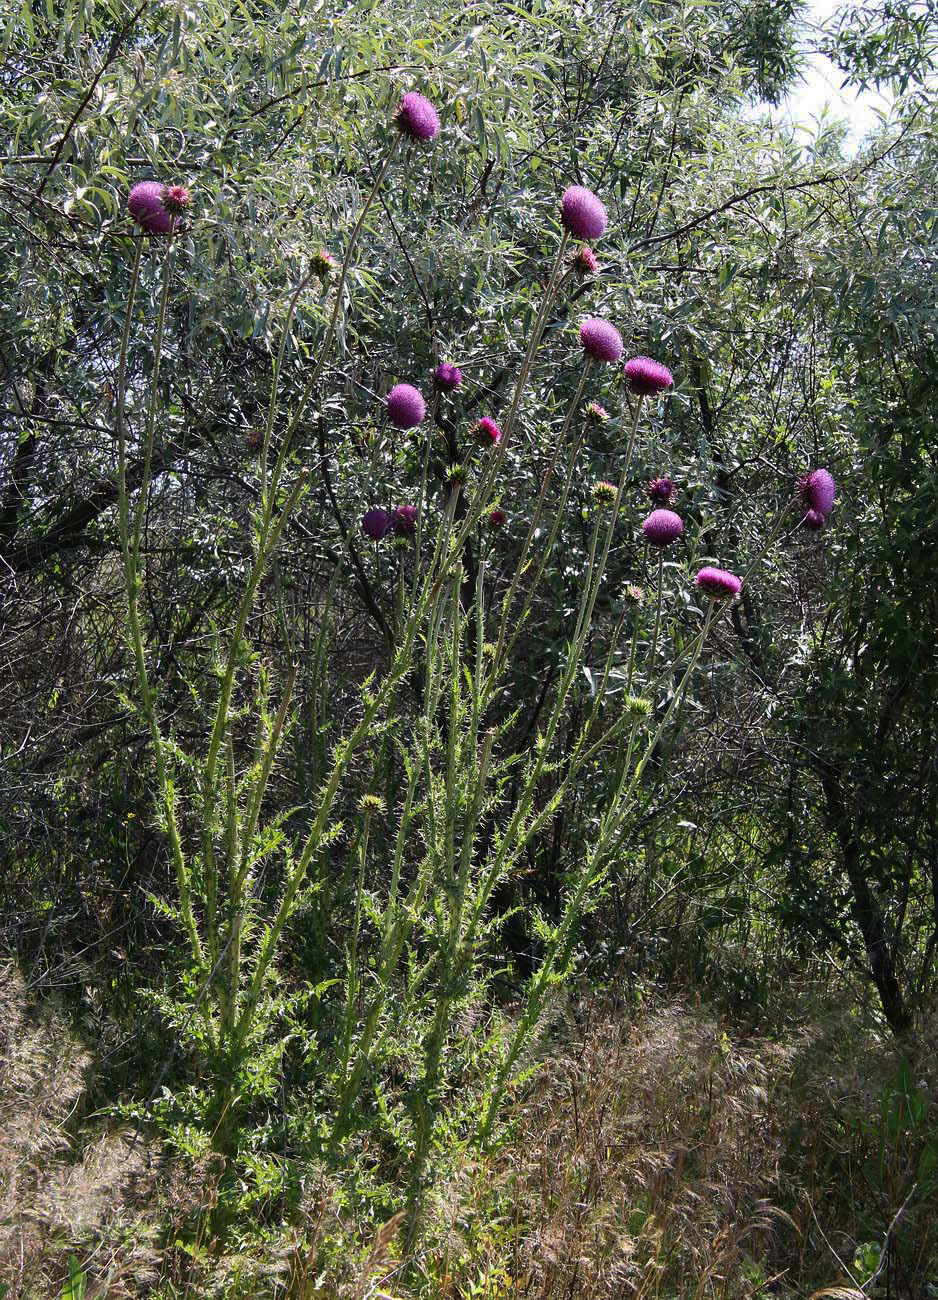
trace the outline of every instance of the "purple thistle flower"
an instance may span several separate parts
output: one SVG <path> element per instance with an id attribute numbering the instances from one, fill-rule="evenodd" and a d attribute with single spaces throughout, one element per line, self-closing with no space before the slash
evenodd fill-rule
<path id="1" fill-rule="evenodd" d="M 409 536 L 415 533 L 418 516 L 418 507 L 411 504 L 396 506 L 393 511 L 392 524 L 394 530 L 398 535 Z"/>
<path id="2" fill-rule="evenodd" d="M 436 385 L 442 390 L 452 391 L 463 383 L 463 377 L 459 368 L 454 364 L 443 362 L 436 367 L 433 374 Z"/>
<path id="3" fill-rule="evenodd" d="M 321 248 L 311 257 L 311 265 L 314 272 L 323 281 L 330 279 L 339 270 L 339 264 L 334 256 L 325 249 Z"/>
<path id="4" fill-rule="evenodd" d="M 651 512 L 644 521 L 642 526 L 646 539 L 654 546 L 663 547 L 671 543 L 683 533 L 683 523 L 679 515 L 668 509 L 658 509 Z"/>
<path id="5" fill-rule="evenodd" d="M 818 531 L 822 530 L 826 527 L 827 519 L 825 514 L 818 510 L 811 509 L 807 511 L 802 522 L 804 527 L 812 531 Z"/>
<path id="6" fill-rule="evenodd" d="M 673 385 L 673 375 L 666 366 L 645 356 L 638 356 L 629 360 L 624 367 L 625 377 L 629 388 L 633 393 L 644 396 L 651 396 L 659 394 Z"/>
<path id="7" fill-rule="evenodd" d="M 800 478 L 798 484 L 798 492 L 806 509 L 818 512 L 825 516 L 831 511 L 836 495 L 836 486 L 833 478 L 827 469 L 821 468 L 808 472 Z"/>
<path id="8" fill-rule="evenodd" d="M 388 394 L 386 401 L 388 417 L 392 424 L 401 429 L 409 429 L 418 426 L 424 419 L 426 412 L 425 402 L 420 392 L 414 387 L 404 382 L 393 387 Z"/>
<path id="9" fill-rule="evenodd" d="M 170 234 L 173 222 L 172 216 L 163 204 L 164 186 L 157 181 L 145 181 L 137 184 L 130 191 L 128 197 L 128 209 L 131 215 L 147 234 Z"/>
<path id="10" fill-rule="evenodd" d="M 165 188 L 162 197 L 162 205 L 172 216 L 182 216 L 191 205 L 191 198 L 189 190 L 184 186 L 176 184 Z"/>
<path id="11" fill-rule="evenodd" d="M 595 194 L 585 187 L 575 185 L 568 187 L 561 199 L 561 220 L 565 229 L 578 239 L 591 240 L 599 238 L 603 233 L 607 224 L 607 215 L 603 204 Z"/>
<path id="12" fill-rule="evenodd" d="M 392 528 L 392 516 L 380 506 L 367 511 L 362 518 L 361 527 L 363 534 L 370 539 L 377 542 L 383 539 Z"/>
<path id="13" fill-rule="evenodd" d="M 653 502 L 668 503 L 673 497 L 675 490 L 675 486 L 672 480 L 665 476 L 659 476 L 649 482 L 648 487 L 648 495 Z"/>
<path id="14" fill-rule="evenodd" d="M 698 590 L 716 599 L 731 599 L 740 593 L 742 585 L 741 579 L 726 570 L 709 566 L 705 566 L 699 570 L 694 581 Z"/>
<path id="15" fill-rule="evenodd" d="M 477 441 L 483 446 L 492 447 L 497 446 L 502 437 L 502 431 L 496 422 L 488 417 L 482 417 L 474 427 L 473 431 Z"/>
<path id="16" fill-rule="evenodd" d="M 399 129 L 413 140 L 429 140 L 436 136 L 440 127 L 438 114 L 432 103 L 425 96 L 413 91 L 405 94 L 395 110 L 394 118 Z"/>
<path id="17" fill-rule="evenodd" d="M 600 318 L 587 318 L 581 324 L 579 334 L 581 343 L 585 351 L 592 357 L 602 362 L 616 362 L 621 356 L 624 349 L 623 341 L 619 332 L 610 322 Z"/>
<path id="18" fill-rule="evenodd" d="M 593 423 L 600 424 L 608 422 L 610 418 L 609 412 L 600 404 L 596 402 L 590 402 L 586 408 L 586 417 Z"/>
<path id="19" fill-rule="evenodd" d="M 488 525 L 494 528 L 500 528 L 506 525 L 508 521 L 507 513 L 503 509 L 496 507 L 488 514 Z"/>
<path id="20" fill-rule="evenodd" d="M 582 274 L 596 275 L 599 270 L 597 258 L 589 246 L 584 245 L 572 256 L 572 265 L 574 270 Z"/>

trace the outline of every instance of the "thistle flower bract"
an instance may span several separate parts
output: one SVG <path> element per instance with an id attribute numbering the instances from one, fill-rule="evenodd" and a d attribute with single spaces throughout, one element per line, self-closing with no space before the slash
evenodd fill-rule
<path id="1" fill-rule="evenodd" d="M 631 695 L 626 695 L 623 702 L 623 708 L 626 715 L 636 721 L 649 717 L 651 713 L 652 707 L 651 702 L 647 698 Z"/>
<path id="2" fill-rule="evenodd" d="M 598 262 L 594 253 L 589 246 L 583 244 L 574 254 L 571 260 L 573 269 L 581 274 L 597 275 L 599 269 Z"/>
<path id="3" fill-rule="evenodd" d="M 392 517 L 384 508 L 376 507 L 367 511 L 362 518 L 361 527 L 363 534 L 371 540 L 376 541 L 382 540 L 392 528 Z"/>
<path id="4" fill-rule="evenodd" d="M 145 181 L 137 184 L 130 190 L 127 201 L 130 214 L 145 232 L 151 234 L 168 234 L 172 228 L 173 218 L 163 204 L 164 186 L 157 181 Z"/>
<path id="5" fill-rule="evenodd" d="M 467 481 L 468 475 L 468 471 L 465 464 L 456 462 L 449 465 L 446 471 L 446 481 L 451 486 L 460 487 Z"/>
<path id="6" fill-rule="evenodd" d="M 642 527 L 646 538 L 651 544 L 661 547 L 668 545 L 683 533 L 683 523 L 679 515 L 668 509 L 658 509 L 651 512 L 644 521 Z"/>
<path id="7" fill-rule="evenodd" d="M 419 511 L 417 505 L 405 504 L 394 508 L 392 516 L 392 525 L 396 535 L 409 536 L 415 533 Z"/>
<path id="8" fill-rule="evenodd" d="M 311 263 L 312 270 L 322 280 L 328 280 L 338 271 L 339 265 L 335 257 L 326 250 L 321 248 L 312 256 Z"/>
<path id="9" fill-rule="evenodd" d="M 728 571 L 715 567 L 705 566 L 699 570 L 694 581 L 698 590 L 716 599 L 729 599 L 736 596 L 741 592 L 742 580 Z"/>
<path id="10" fill-rule="evenodd" d="M 643 588 L 635 584 L 629 584 L 624 588 L 623 595 L 623 599 L 625 603 L 637 607 L 643 604 L 645 594 Z"/>
<path id="11" fill-rule="evenodd" d="M 489 527 L 498 528 L 504 527 L 508 521 L 507 513 L 498 506 L 490 511 L 488 518 Z"/>
<path id="12" fill-rule="evenodd" d="M 401 429 L 409 429 L 418 426 L 426 415 L 426 405 L 421 393 L 414 387 L 404 382 L 393 387 L 388 394 L 386 401 L 388 417 L 392 424 Z"/>
<path id="13" fill-rule="evenodd" d="M 624 345 L 619 331 L 609 322 L 601 318 L 587 318 L 580 324 L 579 337 L 584 350 L 592 357 L 602 362 L 609 363 L 617 361 L 623 353 Z"/>
<path id="14" fill-rule="evenodd" d="M 606 423 L 610 418 L 609 412 L 600 404 L 596 402 L 590 402 L 586 408 L 586 416 L 592 423 L 599 424 Z"/>
<path id="15" fill-rule="evenodd" d="M 384 800 L 379 796 L 372 794 L 364 794 L 359 801 L 359 811 L 367 815 L 378 814 L 383 814 L 386 810 L 386 806 Z"/>
<path id="16" fill-rule="evenodd" d="M 432 103 L 424 96 L 416 92 L 408 92 L 402 98 L 395 111 L 394 118 L 399 129 L 411 139 L 428 140 L 436 136 L 440 127 L 438 114 Z"/>
<path id="17" fill-rule="evenodd" d="M 825 516 L 831 511 L 836 495 L 836 486 L 833 478 L 827 469 L 819 468 L 803 475 L 798 481 L 798 492 L 806 509 L 819 512 Z"/>
<path id="18" fill-rule="evenodd" d="M 648 487 L 648 495 L 653 502 L 666 503 L 672 499 L 675 489 L 673 481 L 669 477 L 659 476 L 649 482 Z"/>
<path id="19" fill-rule="evenodd" d="M 489 417 L 482 417 L 473 428 L 474 437 L 479 444 L 486 447 L 493 447 L 499 444 L 502 437 L 502 432 L 498 424 Z"/>
<path id="20" fill-rule="evenodd" d="M 811 509 L 807 511 L 802 522 L 805 527 L 812 531 L 818 531 L 823 530 L 826 526 L 827 521 L 826 517 L 821 511 Z"/>
<path id="21" fill-rule="evenodd" d="M 189 190 L 183 185 L 173 185 L 165 188 L 162 197 L 162 204 L 165 210 L 174 216 L 182 216 L 191 205 L 191 198 Z"/>
<path id="22" fill-rule="evenodd" d="M 602 480 L 594 483 L 591 490 L 594 501 L 598 507 L 606 507 L 614 505 L 618 495 L 618 490 L 615 484 L 608 481 Z"/>
<path id="23" fill-rule="evenodd" d="M 624 373 L 630 391 L 643 396 L 655 396 L 673 386 L 673 375 L 666 366 L 645 356 L 637 356 L 629 360 L 624 367 Z"/>
<path id="24" fill-rule="evenodd" d="M 567 188 L 561 199 L 561 220 L 564 227 L 577 239 L 592 240 L 599 238 L 603 233 L 607 224 L 607 215 L 603 204 L 595 194 L 585 187 L 575 185 Z"/>
<path id="25" fill-rule="evenodd" d="M 433 373 L 434 381 L 439 388 L 445 391 L 452 391 L 463 383 L 463 377 L 459 368 L 451 363 L 443 362 L 436 367 Z"/>

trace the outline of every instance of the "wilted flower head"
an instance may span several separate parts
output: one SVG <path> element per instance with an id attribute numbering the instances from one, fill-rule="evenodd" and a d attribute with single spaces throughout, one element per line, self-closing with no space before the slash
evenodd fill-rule
<path id="1" fill-rule="evenodd" d="M 473 434 L 481 446 L 490 447 L 496 446 L 502 438 L 502 432 L 498 424 L 489 417 L 482 417 L 473 428 Z"/>
<path id="2" fill-rule="evenodd" d="M 643 604 L 645 594 L 643 589 L 639 586 L 635 584 L 628 584 L 623 591 L 623 600 L 628 604 L 634 606 L 639 606 Z"/>
<path id="3" fill-rule="evenodd" d="M 819 468 L 805 474 L 799 479 L 798 490 L 800 497 L 806 509 L 818 512 L 825 516 L 831 511 L 836 495 L 836 486 L 833 478 L 827 469 Z"/>
<path id="4" fill-rule="evenodd" d="M 586 408 L 586 417 L 593 423 L 600 424 L 608 422 L 610 418 L 609 412 L 597 402 L 590 402 Z"/>
<path id="5" fill-rule="evenodd" d="M 392 424 L 401 429 L 408 429 L 418 426 L 425 417 L 426 409 L 423 397 L 415 387 L 405 383 L 394 385 L 388 394 L 386 401 L 388 417 Z"/>
<path id="6" fill-rule="evenodd" d="M 594 483 L 591 490 L 594 501 L 598 507 L 606 507 L 614 504 L 618 496 L 618 490 L 615 484 L 608 481 L 602 480 Z"/>
<path id="7" fill-rule="evenodd" d="M 623 710 L 627 716 L 637 721 L 650 716 L 652 708 L 651 702 L 647 698 L 631 695 L 626 695 L 623 701 Z"/>
<path id="8" fill-rule="evenodd" d="M 659 476 L 649 482 L 648 487 L 648 494 L 652 501 L 666 503 L 672 499 L 675 489 L 674 483 L 669 477 Z"/>
<path id="9" fill-rule="evenodd" d="M 431 102 L 423 95 L 413 91 L 405 94 L 395 110 L 394 118 L 399 129 L 410 138 L 420 140 L 429 140 L 436 136 L 440 126 L 438 114 Z"/>
<path id="10" fill-rule="evenodd" d="M 574 270 L 582 274 L 596 275 L 599 269 L 598 262 L 595 255 L 589 246 L 583 244 L 574 254 L 571 260 Z"/>
<path id="11" fill-rule="evenodd" d="M 263 446 L 264 438 L 264 430 L 256 427 L 251 429 L 246 433 L 245 438 L 246 443 L 249 449 L 256 452 Z"/>
<path id="12" fill-rule="evenodd" d="M 651 544 L 661 547 L 668 545 L 683 533 L 683 523 L 679 515 L 669 509 L 658 509 L 651 512 L 644 521 L 642 527 L 646 538 Z"/>
<path id="13" fill-rule="evenodd" d="M 166 211 L 175 216 L 183 215 L 191 205 L 191 198 L 189 190 L 184 186 L 176 184 L 165 188 L 162 197 L 162 204 Z"/>
<path id="14" fill-rule="evenodd" d="M 741 590 L 742 580 L 730 572 L 714 567 L 706 566 L 700 569 L 695 579 L 695 584 L 698 590 L 714 598 L 728 599 L 737 596 Z"/>
<path id="15" fill-rule="evenodd" d="M 323 281 L 332 277 L 338 269 L 339 265 L 335 257 L 326 250 L 321 248 L 312 256 L 311 265 L 313 272 L 319 276 Z"/>
<path id="16" fill-rule="evenodd" d="M 579 334 L 581 343 L 585 351 L 592 357 L 602 362 L 615 362 L 622 356 L 624 346 L 620 333 L 611 323 L 601 318 L 587 318 L 581 323 Z"/>
<path id="17" fill-rule="evenodd" d="M 392 517 L 384 508 L 376 507 L 367 511 L 362 518 L 361 527 L 363 534 L 371 540 L 376 541 L 382 540 L 392 528 Z"/>
<path id="18" fill-rule="evenodd" d="M 803 525 L 808 529 L 814 531 L 818 531 L 822 530 L 826 527 L 827 519 L 825 515 L 817 510 L 808 510 L 805 515 L 803 521 Z"/>
<path id="19" fill-rule="evenodd" d="M 439 388 L 446 391 L 452 391 L 463 383 L 462 373 L 458 367 L 448 362 L 442 362 L 435 369 L 433 373 L 434 381 Z"/>
<path id="20" fill-rule="evenodd" d="M 395 533 L 404 536 L 414 535 L 419 512 L 417 506 L 410 504 L 396 506 L 393 511 L 392 524 Z"/>
<path id="21" fill-rule="evenodd" d="M 645 356 L 638 356 L 629 360 L 624 367 L 625 376 L 629 389 L 634 393 L 644 396 L 658 395 L 673 385 L 673 375 L 666 366 Z"/>
<path id="22" fill-rule="evenodd" d="M 507 513 L 498 506 L 490 511 L 488 518 L 489 527 L 498 528 L 504 527 L 508 521 Z"/>
<path id="23" fill-rule="evenodd" d="M 603 204 L 595 194 L 585 187 L 575 185 L 568 187 L 561 198 L 561 220 L 564 227 L 577 239 L 591 240 L 599 238 L 603 233 L 607 224 L 607 215 Z"/>
<path id="24" fill-rule="evenodd" d="M 172 227 L 172 216 L 163 204 L 164 186 L 157 181 L 143 181 L 134 186 L 130 191 L 128 197 L 128 209 L 131 215 L 144 231 L 150 234 L 168 234 Z"/>

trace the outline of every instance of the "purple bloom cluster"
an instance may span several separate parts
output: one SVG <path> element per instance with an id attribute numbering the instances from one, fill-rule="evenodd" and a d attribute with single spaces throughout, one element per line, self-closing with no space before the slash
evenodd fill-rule
<path id="1" fill-rule="evenodd" d="M 587 318 L 582 322 L 579 332 L 581 344 L 588 355 L 604 363 L 616 362 L 622 356 L 624 345 L 619 331 L 609 322 L 601 318 Z"/>
<path id="2" fill-rule="evenodd" d="M 489 513 L 488 520 L 489 525 L 494 528 L 500 528 L 506 525 L 508 521 L 507 513 L 503 509 L 496 507 Z"/>
<path id="3" fill-rule="evenodd" d="M 395 427 L 406 430 L 418 426 L 424 419 L 426 412 L 425 402 L 420 392 L 414 387 L 404 382 L 394 386 L 387 395 L 386 403 L 388 418 Z"/>
<path id="4" fill-rule="evenodd" d="M 675 486 L 672 480 L 664 475 L 651 480 L 648 486 L 648 495 L 652 501 L 665 504 L 671 500 L 675 491 Z"/>
<path id="5" fill-rule="evenodd" d="M 577 239 L 592 240 L 599 238 L 603 233 L 607 224 L 607 215 L 604 205 L 594 193 L 585 187 L 573 185 L 567 188 L 561 199 L 561 220 L 565 229 Z"/>
<path id="6" fill-rule="evenodd" d="M 399 129 L 413 140 L 429 140 L 436 136 L 440 128 L 439 117 L 432 103 L 424 96 L 416 92 L 408 92 L 402 98 L 395 111 L 394 118 Z"/>
<path id="7" fill-rule="evenodd" d="M 677 539 L 683 532 L 683 523 L 679 515 L 669 509 L 658 509 L 651 512 L 647 517 L 642 526 L 646 538 L 653 546 L 664 547 Z"/>
<path id="8" fill-rule="evenodd" d="M 673 386 L 673 375 L 666 366 L 650 358 L 643 356 L 638 356 L 629 360 L 624 367 L 624 373 L 630 391 L 640 396 L 655 396 Z"/>
<path id="9" fill-rule="evenodd" d="M 827 469 L 819 468 L 805 474 L 798 480 L 798 494 L 807 513 L 803 521 L 805 526 L 816 531 L 824 527 L 836 496 L 836 486 L 833 478 Z"/>
<path id="10" fill-rule="evenodd" d="M 596 275 L 599 269 L 598 262 L 594 253 L 589 246 L 583 245 L 577 250 L 572 259 L 573 269 L 582 274 Z"/>
<path id="11" fill-rule="evenodd" d="M 389 512 L 378 506 L 367 511 L 362 518 L 361 527 L 363 534 L 369 539 L 377 542 L 383 539 L 391 530 L 393 526 L 392 518 Z"/>
<path id="12" fill-rule="evenodd" d="M 128 210 L 139 226 L 148 234 L 168 234 L 172 228 L 173 216 L 164 203 L 165 187 L 158 181 L 143 181 L 134 186 L 130 191 L 128 197 Z"/>
<path id="13" fill-rule="evenodd" d="M 410 504 L 406 504 L 395 507 L 392 514 L 392 525 L 394 530 L 398 535 L 409 536 L 415 533 L 419 511 L 417 506 Z"/>
<path id="14" fill-rule="evenodd" d="M 455 364 L 442 362 L 434 369 L 433 376 L 436 384 L 441 390 L 451 391 L 460 386 L 464 380 L 461 371 Z"/>
<path id="15" fill-rule="evenodd" d="M 716 599 L 730 599 L 739 595 L 743 582 L 735 575 L 725 570 L 709 566 L 702 567 L 696 576 L 695 583 L 698 590 Z"/>
<path id="16" fill-rule="evenodd" d="M 482 445 L 488 447 L 494 447 L 501 441 L 502 431 L 497 423 L 489 417 L 482 417 L 474 427 L 473 431 L 477 441 Z"/>

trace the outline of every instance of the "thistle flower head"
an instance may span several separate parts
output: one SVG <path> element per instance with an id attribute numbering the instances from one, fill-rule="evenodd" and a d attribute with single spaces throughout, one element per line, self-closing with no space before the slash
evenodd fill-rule
<path id="1" fill-rule="evenodd" d="M 683 533 L 683 523 L 679 515 L 669 509 L 658 509 L 651 512 L 644 521 L 642 527 L 646 538 L 653 546 L 664 547 L 672 542 Z"/>
<path id="2" fill-rule="evenodd" d="M 418 426 L 426 415 L 426 405 L 421 393 L 414 387 L 403 382 L 394 386 L 387 395 L 386 404 L 389 421 L 399 429 L 409 429 Z"/>
<path id="3" fill-rule="evenodd" d="M 176 184 L 165 188 L 162 197 L 162 204 L 165 210 L 174 216 L 181 216 L 191 207 L 191 198 L 189 190 L 184 186 Z"/>
<path id="4" fill-rule="evenodd" d="M 410 91 L 403 96 L 394 113 L 394 119 L 399 129 L 409 138 L 417 140 L 429 140 L 436 136 L 440 127 L 438 114 L 432 103 L 424 96 L 416 92 Z"/>
<path id="5" fill-rule="evenodd" d="M 164 186 L 157 181 L 143 181 L 134 186 L 129 193 L 127 202 L 130 214 L 141 228 L 148 234 L 168 234 L 172 227 L 173 218 L 163 204 Z"/>
<path id="6" fill-rule="evenodd" d="M 607 224 L 607 215 L 603 204 L 595 194 L 585 187 L 575 185 L 567 188 L 562 197 L 560 206 L 562 223 L 565 229 L 577 239 L 586 240 L 593 240 L 602 236 Z"/>
<path id="7" fill-rule="evenodd" d="M 462 384 L 463 378 L 461 371 L 457 366 L 447 362 L 442 362 L 435 369 L 433 373 L 434 380 L 438 388 L 445 391 L 452 391 Z"/>
<path id="8" fill-rule="evenodd" d="M 365 794 L 360 798 L 358 806 L 360 812 L 368 816 L 375 815 L 382 815 L 386 810 L 386 806 L 385 802 L 381 797 L 374 794 Z"/>
<path id="9" fill-rule="evenodd" d="M 601 318 L 587 318 L 580 325 L 579 335 L 582 346 L 588 355 L 602 362 L 610 363 L 618 360 L 623 353 L 624 345 L 619 331 L 609 322 Z"/>
<path id="10" fill-rule="evenodd" d="M 637 721 L 650 717 L 652 708 L 651 701 L 644 697 L 630 695 L 626 695 L 623 701 L 623 709 L 627 717 Z"/>
<path id="11" fill-rule="evenodd" d="M 401 536 L 412 536 L 415 532 L 419 512 L 417 505 L 406 504 L 395 507 L 392 513 L 392 525 L 395 533 Z"/>
<path id="12" fill-rule="evenodd" d="M 490 511 L 487 522 L 491 528 L 502 528 L 507 524 L 508 520 L 507 513 L 498 506 Z"/>
<path id="13" fill-rule="evenodd" d="M 606 423 L 610 418 L 609 412 L 600 404 L 596 402 L 590 402 L 586 408 L 586 417 L 591 423 L 598 424 Z"/>
<path id="14" fill-rule="evenodd" d="M 715 599 L 730 599 L 739 595 L 742 585 L 741 579 L 726 570 L 709 566 L 705 566 L 698 571 L 695 580 L 695 585 L 699 591 L 710 596 Z"/>
<path id="15" fill-rule="evenodd" d="M 815 511 L 825 516 L 831 511 L 836 495 L 836 486 L 833 478 L 827 469 L 819 468 L 805 474 L 798 480 L 798 493 L 803 504 L 807 510 Z"/>
<path id="16" fill-rule="evenodd" d="M 666 503 L 672 499 L 675 491 L 675 485 L 669 477 L 659 476 L 649 482 L 648 487 L 648 495 L 653 502 Z"/>
<path id="17" fill-rule="evenodd" d="M 489 417 L 482 417 L 473 428 L 473 435 L 479 444 L 486 447 L 493 447 L 498 445 L 502 437 L 502 431 L 497 423 Z"/>
<path id="18" fill-rule="evenodd" d="M 614 505 L 618 496 L 618 490 L 615 484 L 606 480 L 601 480 L 594 483 L 591 490 L 593 499 L 597 507 L 602 508 Z"/>
<path id="19" fill-rule="evenodd" d="M 657 395 L 673 386 L 673 375 L 666 366 L 645 356 L 637 356 L 629 360 L 624 367 L 624 373 L 629 388 L 633 393 L 644 396 Z"/>
<path id="20" fill-rule="evenodd" d="M 377 542 L 383 539 L 392 528 L 392 517 L 384 508 L 376 507 L 367 511 L 363 516 L 361 522 L 361 528 L 364 535 L 369 539 Z"/>
<path id="21" fill-rule="evenodd" d="M 571 260 L 573 268 L 576 272 L 585 275 L 597 275 L 599 268 L 597 258 L 589 246 L 583 244 L 574 254 Z"/>
<path id="22" fill-rule="evenodd" d="M 312 257 L 311 262 L 312 271 L 323 281 L 331 279 L 340 268 L 336 258 L 325 249 L 320 248 Z"/>
<path id="23" fill-rule="evenodd" d="M 623 591 L 623 599 L 626 604 L 637 607 L 643 605 L 645 595 L 644 590 L 639 586 L 635 584 L 628 584 Z"/>
<path id="24" fill-rule="evenodd" d="M 264 438 L 264 430 L 260 428 L 256 427 L 249 430 L 245 436 L 245 440 L 248 447 L 252 452 L 256 452 L 263 446 Z"/>
<path id="25" fill-rule="evenodd" d="M 449 465 L 446 471 L 446 481 L 451 486 L 459 487 L 467 481 L 468 475 L 467 465 L 457 462 Z"/>

